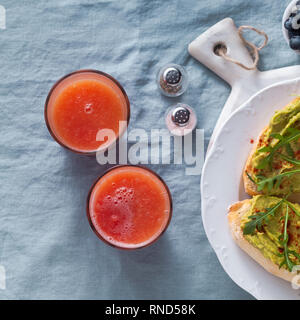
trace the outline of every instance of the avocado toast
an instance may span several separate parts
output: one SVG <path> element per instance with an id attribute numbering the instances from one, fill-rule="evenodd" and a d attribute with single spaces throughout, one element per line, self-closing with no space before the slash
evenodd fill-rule
<path id="1" fill-rule="evenodd" d="M 300 97 L 295 99 L 282 110 L 276 112 L 272 118 L 268 126 L 263 132 L 257 141 L 247 161 L 243 175 L 245 190 L 250 195 L 255 195 L 262 194 L 269 195 L 284 196 L 290 193 L 294 195 L 293 200 L 300 192 Z"/>
<path id="2" fill-rule="evenodd" d="M 228 217 L 229 225 L 234 239 L 240 247 L 269 272 L 290 282 L 294 277 L 294 267 L 300 265 L 300 204 L 290 202 L 300 200 L 300 97 L 297 97 L 283 109 L 276 112 L 258 139 L 247 161 L 243 174 L 244 186 L 247 193 L 254 197 L 234 204 L 230 207 Z"/>
<path id="3" fill-rule="evenodd" d="M 246 200 L 236 203 L 230 207 L 228 217 L 229 224 L 233 237 L 237 244 L 264 268 L 271 273 L 290 282 L 295 275 L 292 273 L 294 266 L 300 265 L 300 205 L 287 201 L 287 200 L 275 197 L 258 195 Z"/>

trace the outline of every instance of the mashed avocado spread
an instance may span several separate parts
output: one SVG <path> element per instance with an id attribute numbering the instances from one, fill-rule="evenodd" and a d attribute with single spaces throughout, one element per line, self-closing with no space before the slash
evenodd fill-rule
<path id="1" fill-rule="evenodd" d="M 291 192 L 300 192 L 300 98 L 297 98 L 283 110 L 277 111 L 271 120 L 268 129 L 264 132 L 259 141 L 251 160 L 251 179 L 257 184 L 258 188 L 263 194 L 274 195 L 285 195 Z"/>
<path id="2" fill-rule="evenodd" d="M 241 222 L 241 226 L 244 233 L 244 238 L 257 249 L 259 249 L 264 256 L 272 261 L 280 267 L 291 270 L 292 265 L 300 265 L 300 216 L 298 216 L 300 209 L 300 205 L 291 203 L 276 197 L 258 195 L 249 201 L 251 201 L 251 207 L 248 213 L 244 215 Z M 251 233 L 245 234 L 245 229 L 249 227 L 249 222 L 257 224 Z M 284 236 L 286 230 L 286 241 L 284 244 Z M 285 257 L 285 253 L 287 253 L 289 262 Z M 272 208 L 275 208 L 272 213 Z"/>

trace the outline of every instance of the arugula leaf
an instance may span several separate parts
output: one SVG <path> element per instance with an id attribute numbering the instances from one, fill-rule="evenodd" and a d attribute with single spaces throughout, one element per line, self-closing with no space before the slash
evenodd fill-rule
<path id="1" fill-rule="evenodd" d="M 294 158 L 295 155 L 293 150 L 290 144 L 291 143 L 287 143 L 285 146 L 285 149 L 288 155 L 292 158 Z"/>
<path id="2" fill-rule="evenodd" d="M 300 161 L 298 160 L 293 159 L 286 156 L 282 154 L 279 154 L 280 157 L 289 162 L 296 165 L 300 165 Z"/>
<path id="3" fill-rule="evenodd" d="M 284 201 L 284 199 L 280 200 L 276 205 L 271 208 L 268 208 L 266 212 L 259 212 L 256 214 L 248 217 L 252 219 L 246 223 L 243 230 L 243 234 L 246 235 L 250 235 L 254 234 L 254 233 L 257 228 L 260 232 L 261 231 L 263 223 L 268 221 L 269 216 L 274 216 L 276 212 L 277 209 L 281 206 Z"/>
<path id="4" fill-rule="evenodd" d="M 263 223 L 268 224 L 270 215 L 274 217 L 277 210 L 284 202 L 286 205 L 286 211 L 285 216 L 280 219 L 284 221 L 284 226 L 283 233 L 278 237 L 279 242 L 283 249 L 283 252 L 276 255 L 283 258 L 283 259 L 279 266 L 279 268 L 286 266 L 291 273 L 295 264 L 291 259 L 291 256 L 293 256 L 300 261 L 300 254 L 288 248 L 289 238 L 288 229 L 289 213 L 289 209 L 293 210 L 296 214 L 300 216 L 300 212 L 289 202 L 285 198 L 281 200 L 272 208 L 268 208 L 265 212 L 259 212 L 255 215 L 249 216 L 250 221 L 247 222 L 244 227 L 243 232 L 244 235 L 253 235 L 256 229 L 261 232 Z"/>
<path id="5" fill-rule="evenodd" d="M 292 135 L 296 135 L 294 134 L 300 133 L 300 130 L 296 128 L 290 127 L 288 129 L 287 127 L 287 132 L 291 134 Z"/>
<path id="6" fill-rule="evenodd" d="M 262 153 L 267 152 L 271 152 L 273 148 L 270 146 L 267 146 L 263 147 L 259 149 L 258 148 L 258 152 Z"/>
<path id="7" fill-rule="evenodd" d="M 285 264 L 290 272 L 294 269 L 292 268 L 296 265 L 290 260 L 290 255 L 293 252 L 288 249 L 288 245 L 289 237 L 287 229 L 289 217 L 289 206 L 287 203 L 286 210 L 284 226 L 284 229 L 283 234 L 279 237 L 279 241 L 280 243 L 283 247 L 284 252 L 282 256 L 284 258 L 281 264 L 280 263 L 280 267 L 281 269 Z"/>
<path id="8" fill-rule="evenodd" d="M 247 171 L 246 172 L 247 177 L 251 180 L 249 181 L 252 181 L 255 185 L 256 183 L 252 177 L 251 177 Z"/>
<path id="9" fill-rule="evenodd" d="M 277 133 L 272 133 L 274 134 L 270 134 L 271 137 L 279 140 L 280 141 L 284 140 L 284 137 L 281 135 Z"/>
<path id="10" fill-rule="evenodd" d="M 289 202 L 285 201 L 291 209 L 291 210 L 295 212 L 296 215 L 300 217 L 300 213 L 299 210 L 298 210 L 293 206 L 295 205 L 293 205 Z"/>
<path id="11" fill-rule="evenodd" d="M 270 178 L 264 178 L 266 177 L 259 175 L 258 177 L 257 175 L 258 181 L 256 182 L 257 186 L 257 190 L 259 191 L 262 191 L 266 186 L 268 187 L 268 191 L 271 192 L 273 188 L 278 188 L 280 185 L 284 177 L 288 177 L 295 174 L 300 173 L 300 169 L 296 169 L 298 170 L 294 170 L 282 173 Z"/>
<path id="12" fill-rule="evenodd" d="M 288 128 L 287 131 L 288 135 L 286 136 L 285 137 L 277 133 L 269 135 L 273 138 L 277 139 L 278 143 L 273 147 L 270 146 L 264 147 L 258 150 L 258 152 L 266 152 L 270 153 L 266 157 L 262 159 L 257 167 L 257 169 L 265 169 L 268 165 L 271 166 L 275 154 L 281 147 L 285 147 L 288 154 L 291 156 L 291 151 L 293 151 L 289 143 L 300 138 L 300 130 L 293 128 Z"/>

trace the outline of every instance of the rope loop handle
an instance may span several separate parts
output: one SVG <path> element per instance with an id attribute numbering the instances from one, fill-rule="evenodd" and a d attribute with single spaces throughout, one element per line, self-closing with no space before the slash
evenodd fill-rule
<path id="1" fill-rule="evenodd" d="M 268 36 L 265 32 L 255 28 L 251 26 L 240 26 L 238 30 L 238 34 L 243 43 L 251 49 L 254 59 L 253 65 L 249 67 L 245 65 L 239 61 L 228 56 L 227 54 L 227 50 L 225 46 L 220 46 L 217 50 L 217 54 L 224 58 L 224 59 L 237 65 L 244 69 L 248 70 L 252 70 L 256 69 L 257 66 L 259 61 L 259 51 L 261 50 L 267 45 L 268 41 Z M 264 36 L 265 39 L 263 43 L 260 47 L 258 47 L 254 44 L 246 40 L 243 35 L 243 31 L 246 29 L 254 31 L 260 35 Z"/>

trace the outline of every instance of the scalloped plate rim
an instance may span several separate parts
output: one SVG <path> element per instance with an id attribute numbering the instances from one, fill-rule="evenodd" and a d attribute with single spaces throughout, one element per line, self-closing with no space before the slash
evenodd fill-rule
<path id="1" fill-rule="evenodd" d="M 221 254 L 216 250 L 216 246 L 213 241 L 209 232 L 209 228 L 208 223 L 206 217 L 208 213 L 206 210 L 208 200 L 204 199 L 203 195 L 205 194 L 204 190 L 204 186 L 206 177 L 206 172 L 208 171 L 217 148 L 218 148 L 218 143 L 222 134 L 229 124 L 245 110 L 251 103 L 257 99 L 264 100 L 260 97 L 263 97 L 267 93 L 277 88 L 277 89 L 283 86 L 289 86 L 297 84 L 300 82 L 300 77 L 286 81 L 279 82 L 275 84 L 269 86 L 261 90 L 254 95 L 250 98 L 244 103 L 235 111 L 231 115 L 220 128 L 212 145 L 209 151 L 203 167 L 200 185 L 201 199 L 201 213 L 204 229 L 210 244 L 215 252 L 223 268 L 228 275 L 236 284 L 249 293 L 257 299 L 265 299 L 265 297 L 260 295 L 244 283 L 242 283 L 238 277 L 227 267 Z M 278 278 L 274 277 L 276 281 L 281 281 L 279 282 L 285 281 Z M 262 268 L 249 257 L 247 257 L 251 260 L 259 267 Z M 226 224 L 227 231 L 230 231 L 226 222 Z M 249 142 L 249 152 L 251 149 L 251 145 Z M 232 244 L 235 241 L 231 238 Z M 236 248 L 242 252 L 243 252 L 240 248 Z M 263 270 L 267 275 L 268 275 L 267 271 Z M 300 297 L 298 294 L 298 300 Z"/>

